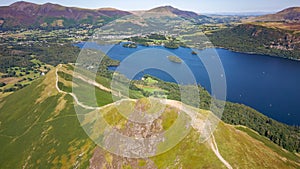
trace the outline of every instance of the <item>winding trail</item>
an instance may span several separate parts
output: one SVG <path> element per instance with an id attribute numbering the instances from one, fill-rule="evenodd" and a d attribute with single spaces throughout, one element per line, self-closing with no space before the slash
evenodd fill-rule
<path id="1" fill-rule="evenodd" d="M 61 68 L 62 65 L 60 64 L 56 70 L 55 75 L 56 73 L 56 88 L 59 93 L 67 94 L 71 95 L 74 99 L 74 100 L 76 103 L 77 104 L 82 107 L 89 110 L 95 110 L 100 109 L 99 107 L 95 107 L 87 106 L 80 102 L 75 94 L 66 92 L 61 90 L 58 85 L 59 79 L 58 73 L 58 69 Z"/>
<path id="2" fill-rule="evenodd" d="M 204 129 L 203 120 L 202 120 L 198 117 L 201 116 L 199 113 L 191 109 L 186 106 L 181 102 L 173 100 L 165 99 L 162 103 L 176 108 L 184 112 L 191 117 L 192 121 L 191 122 L 192 127 L 199 132 L 202 133 Z M 101 107 L 93 107 L 85 105 L 79 101 L 76 95 L 75 94 L 66 92 L 61 90 L 58 85 L 59 79 L 58 73 L 58 69 L 62 67 L 61 63 L 56 69 L 56 88 L 59 93 L 68 94 L 70 94 L 74 99 L 75 103 L 82 107 L 86 109 L 93 110 L 99 110 L 116 104 L 125 100 L 130 100 L 135 101 L 137 100 L 127 98 L 125 99 L 120 100 L 116 102 L 111 103 Z M 221 162 L 229 169 L 233 169 L 231 165 L 223 158 L 218 149 L 217 142 L 216 144 L 215 138 L 212 132 L 211 132 L 209 138 L 205 141 L 208 143 L 212 150 Z M 78 74 L 74 75 L 83 81 L 84 81 L 102 90 L 115 94 L 118 93 L 111 90 L 96 82 L 86 78 Z"/>
<path id="3" fill-rule="evenodd" d="M 194 111 L 186 106 L 181 102 L 173 100 L 166 100 L 166 104 L 170 105 L 184 112 L 190 116 L 192 120 L 191 123 L 192 127 L 201 133 L 206 132 L 207 128 L 205 128 L 204 121 L 199 118 L 199 116 L 200 114 Z M 211 127 L 209 125 L 209 133 L 210 135 L 206 141 L 209 145 L 215 154 L 224 165 L 229 169 L 233 169 L 231 165 L 226 161 L 220 153 L 218 149 L 217 142 L 216 144 L 215 138 L 212 131 Z"/>
<path id="4" fill-rule="evenodd" d="M 218 149 L 217 144 L 216 142 L 213 134 L 211 134 L 211 136 L 208 141 L 208 142 L 211 147 L 211 148 L 215 154 L 224 165 L 229 169 L 233 169 L 231 165 L 223 158 Z"/>
<path id="5" fill-rule="evenodd" d="M 114 92 L 110 89 L 94 81 L 89 79 L 82 76 L 78 73 L 74 73 L 74 76 L 79 79 L 87 83 L 96 87 L 100 89 L 108 92 L 112 93 Z"/>

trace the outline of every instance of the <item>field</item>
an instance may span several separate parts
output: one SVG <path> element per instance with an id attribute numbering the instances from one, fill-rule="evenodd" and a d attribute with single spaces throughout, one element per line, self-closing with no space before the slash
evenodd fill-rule
<path id="1" fill-rule="evenodd" d="M 47 65 L 36 59 L 31 59 L 33 60 L 29 60 L 34 64 L 30 67 L 25 67 L 27 68 L 21 67 L 11 67 L 6 69 L 5 73 L 1 73 L 0 84 L 3 84 L 1 85 L 0 86 L 0 97 L 3 97 L 8 95 L 31 84 L 33 81 L 41 76 L 43 76 L 50 70 L 52 66 L 51 65 Z"/>

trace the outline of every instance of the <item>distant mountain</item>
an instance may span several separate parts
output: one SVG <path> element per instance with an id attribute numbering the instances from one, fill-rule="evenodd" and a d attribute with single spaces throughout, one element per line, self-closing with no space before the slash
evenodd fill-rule
<path id="1" fill-rule="evenodd" d="M 166 15 L 175 16 L 197 23 L 209 23 L 214 22 L 212 18 L 204 15 L 200 15 L 194 12 L 190 11 L 185 11 L 175 8 L 171 6 L 164 6 L 160 7 L 154 8 L 153 9 L 146 11 L 149 13 L 158 13 L 162 15 Z"/>
<path id="2" fill-rule="evenodd" d="M 269 14 L 273 14 L 273 12 L 218 12 L 216 13 L 203 13 L 203 15 L 210 16 L 234 16 L 247 17 L 251 16 L 255 17 Z"/>
<path id="3" fill-rule="evenodd" d="M 56 4 L 48 3 L 40 5 L 28 2 L 21 1 L 12 4 L 9 6 L 4 6 L 0 7 L 0 28 L 5 29 L 32 28 L 44 28 L 67 27 L 71 27 L 78 26 L 86 24 L 91 24 L 94 26 L 101 26 L 115 19 L 132 14 L 131 12 L 123 11 L 117 9 L 111 8 L 88 9 L 73 7 L 67 7 Z M 169 6 L 162 6 L 146 11 L 141 11 L 133 12 L 134 14 L 139 13 L 146 13 L 160 18 L 161 17 L 166 17 L 164 16 L 181 18 L 192 22 L 197 24 L 208 23 L 213 23 L 216 21 L 210 17 L 204 15 L 200 15 L 194 12 L 180 10 L 176 8 Z"/>
<path id="4" fill-rule="evenodd" d="M 183 33 L 182 29 L 187 31 L 187 28 L 190 28 L 190 31 L 194 28 L 197 29 L 195 25 L 199 24 L 210 23 L 217 23 L 216 19 L 202 15 L 200 15 L 194 12 L 180 10 L 171 6 L 164 6 L 142 11 L 133 11 L 133 15 L 121 18 L 119 18 L 117 22 L 112 22 L 108 24 L 101 28 L 104 34 L 116 34 L 115 38 L 119 38 L 118 34 L 130 35 L 141 34 L 147 34 L 155 32 L 165 33 L 175 35 Z"/>
<path id="5" fill-rule="evenodd" d="M 165 13 L 171 13 L 175 15 L 187 18 L 195 18 L 199 16 L 197 13 L 189 11 L 183 11 L 178 9 L 171 6 L 164 6 L 155 8 L 149 10 L 148 12 L 156 12 L 164 14 Z"/>
<path id="6" fill-rule="evenodd" d="M 222 47 L 237 51 L 244 52 L 256 53 L 287 58 L 299 60 L 300 58 L 300 39 L 299 35 L 300 27 L 300 7 L 291 7 L 274 14 L 270 14 L 251 18 L 243 20 L 243 24 L 239 25 L 235 27 L 225 29 L 212 33 L 209 37 L 215 46 Z"/>
<path id="7" fill-rule="evenodd" d="M 283 10 L 275 14 L 272 14 L 261 16 L 251 19 L 252 21 L 267 22 L 295 22 L 300 23 L 300 7 L 292 7 Z"/>
<path id="8" fill-rule="evenodd" d="M 0 25 L 2 28 L 25 27 L 25 28 L 30 27 L 36 28 L 37 27 L 66 27 L 77 26 L 81 24 L 97 24 L 112 20 L 112 19 L 124 16 L 131 14 L 130 12 L 123 11 L 111 8 L 89 9 L 85 9 L 73 7 L 66 7 L 56 4 L 47 3 L 42 5 L 21 1 L 11 4 L 13 5 L 0 7 Z"/>

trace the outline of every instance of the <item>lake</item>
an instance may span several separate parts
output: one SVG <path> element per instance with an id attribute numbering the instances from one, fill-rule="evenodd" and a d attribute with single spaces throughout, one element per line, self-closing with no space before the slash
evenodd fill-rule
<path id="1" fill-rule="evenodd" d="M 292 125 L 300 125 L 300 62 L 287 59 L 254 54 L 248 54 L 230 51 L 223 49 L 207 49 L 198 51 L 199 57 L 210 57 L 209 54 L 217 51 L 224 69 L 227 85 L 227 100 L 236 103 L 241 103 L 253 108 L 266 115 L 278 121 Z M 152 47 L 139 46 L 136 48 L 125 48 L 121 45 L 114 45 L 107 53 L 107 55 L 114 59 L 121 61 L 134 53 L 152 48 L 164 50 L 173 54 L 179 57 L 189 66 L 195 77 L 196 81 L 210 92 L 211 89 L 208 74 L 201 60 L 195 55 L 191 54 L 192 50 L 188 48 L 168 49 L 161 46 L 150 46 Z M 156 69 L 147 69 L 135 75 L 134 79 L 139 79 L 145 74 L 149 74 L 169 82 L 176 82 L 169 74 Z M 95 48 L 100 48 L 105 51 L 109 47 L 99 46 L 95 44 L 89 44 L 84 47 Z M 179 69 L 180 65 L 179 63 L 166 62 L 166 64 Z M 147 60 L 137 60 L 136 65 L 144 64 Z M 75 46 L 83 47 L 85 43 L 80 43 Z M 154 53 L 149 52 L 149 58 Z M 110 70 L 115 70 L 115 67 L 111 67 Z"/>

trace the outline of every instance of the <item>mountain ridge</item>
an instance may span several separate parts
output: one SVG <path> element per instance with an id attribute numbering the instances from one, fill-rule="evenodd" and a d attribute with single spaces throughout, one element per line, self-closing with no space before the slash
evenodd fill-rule
<path id="1" fill-rule="evenodd" d="M 129 12 L 116 9 L 101 8 L 97 9 L 89 9 L 74 7 L 66 7 L 58 4 L 46 3 L 41 5 L 23 1 L 19 1 L 21 2 L 16 2 L 8 6 L 4 6 L 0 7 L 0 17 L 2 21 L 1 28 L 24 27 L 24 28 L 31 27 L 35 28 L 40 27 L 56 27 L 56 25 L 53 26 L 53 23 L 58 20 L 62 20 L 63 24 L 59 27 L 75 26 L 81 24 L 91 24 L 95 23 L 98 19 L 115 18 L 121 17 L 132 14 Z"/>
<path id="2" fill-rule="evenodd" d="M 270 14 L 256 17 L 251 19 L 249 19 L 249 21 L 260 22 L 291 22 L 300 23 L 300 7 L 291 7 L 282 10 L 274 14 Z"/>
<path id="3" fill-rule="evenodd" d="M 182 10 L 169 5 L 156 7 L 148 10 L 138 11 L 125 11 L 109 7 L 92 9 L 76 7 L 69 7 L 58 4 L 52 3 L 37 4 L 24 1 L 19 1 L 7 6 L 0 6 L 0 28 L 5 30 L 21 28 L 63 28 L 83 26 L 85 23 L 96 27 L 100 27 L 107 23 L 124 16 L 140 13 L 159 14 L 158 16 L 164 16 L 179 17 L 189 21 L 195 24 L 214 23 L 219 22 L 211 17 L 191 11 Z M 300 23 L 300 7 L 292 7 L 273 14 L 264 15 L 245 20 L 248 22 L 289 22 Z"/>
<path id="4" fill-rule="evenodd" d="M 74 106 L 77 106 L 70 95 L 61 92 L 55 88 L 56 79 L 59 79 L 60 86 L 70 86 L 71 80 L 58 75 L 55 71 L 63 72 L 68 74 L 72 73 L 69 65 L 64 65 L 55 68 L 28 87 L 18 91 L 0 102 L 0 108 L 1 112 L 0 117 L 1 124 L 0 139 L 1 146 L 0 153 L 5 155 L 0 156 L 0 168 L 38 168 L 42 166 L 57 168 L 83 168 L 104 166 L 108 167 L 113 166 L 144 168 L 165 168 L 174 166 L 177 168 L 228 168 L 216 155 L 216 153 L 220 154 L 233 168 L 249 168 L 262 166 L 276 168 L 296 168 L 300 165 L 291 152 L 285 152 L 280 147 L 249 130 L 245 127 L 230 125 L 220 122 L 218 127 L 213 134 L 214 136 L 207 142 L 203 144 L 199 143 L 199 133 L 193 129 L 180 143 L 170 150 L 160 155 L 143 159 L 134 159 L 118 156 L 96 146 L 94 142 L 89 138 L 78 121 Z M 114 125 L 122 124 L 127 121 L 114 109 L 107 107 L 107 111 L 103 111 L 104 118 Z M 172 108 L 167 108 L 167 116 L 163 117 L 162 122 L 163 126 L 169 126 L 169 123 L 165 123 L 165 119 L 177 117 L 171 115 L 176 114 L 177 110 Z M 208 112 L 199 110 L 199 116 L 204 115 Z M 21 98 L 25 96 L 28 98 L 16 103 Z M 100 123 L 94 123 L 95 127 L 101 127 Z M 89 117 L 84 122 L 90 122 Z M 35 104 L 38 99 L 40 104 Z M 13 115 L 10 110 L 14 110 Z M 132 126 L 130 122 L 127 126 Z"/>
<path id="5" fill-rule="evenodd" d="M 173 16 L 180 17 L 187 20 L 191 21 L 195 23 L 210 23 L 212 19 L 204 15 L 201 15 L 191 11 L 186 11 L 175 8 L 171 6 L 163 6 L 154 8 L 149 10 L 141 11 L 130 12 L 117 9 L 113 8 L 102 8 L 92 9 L 73 7 L 68 7 L 57 4 L 49 3 L 41 4 L 37 4 L 29 2 L 24 1 L 20 1 L 12 4 L 8 6 L 0 6 L 0 28 L 4 29 L 19 28 L 17 27 L 26 28 L 34 28 L 57 27 L 72 27 L 77 26 L 81 24 L 88 24 L 95 25 L 100 23 L 98 22 L 103 22 L 99 26 L 118 18 L 136 13 L 144 12 L 149 13 L 156 13 L 162 16 Z"/>

